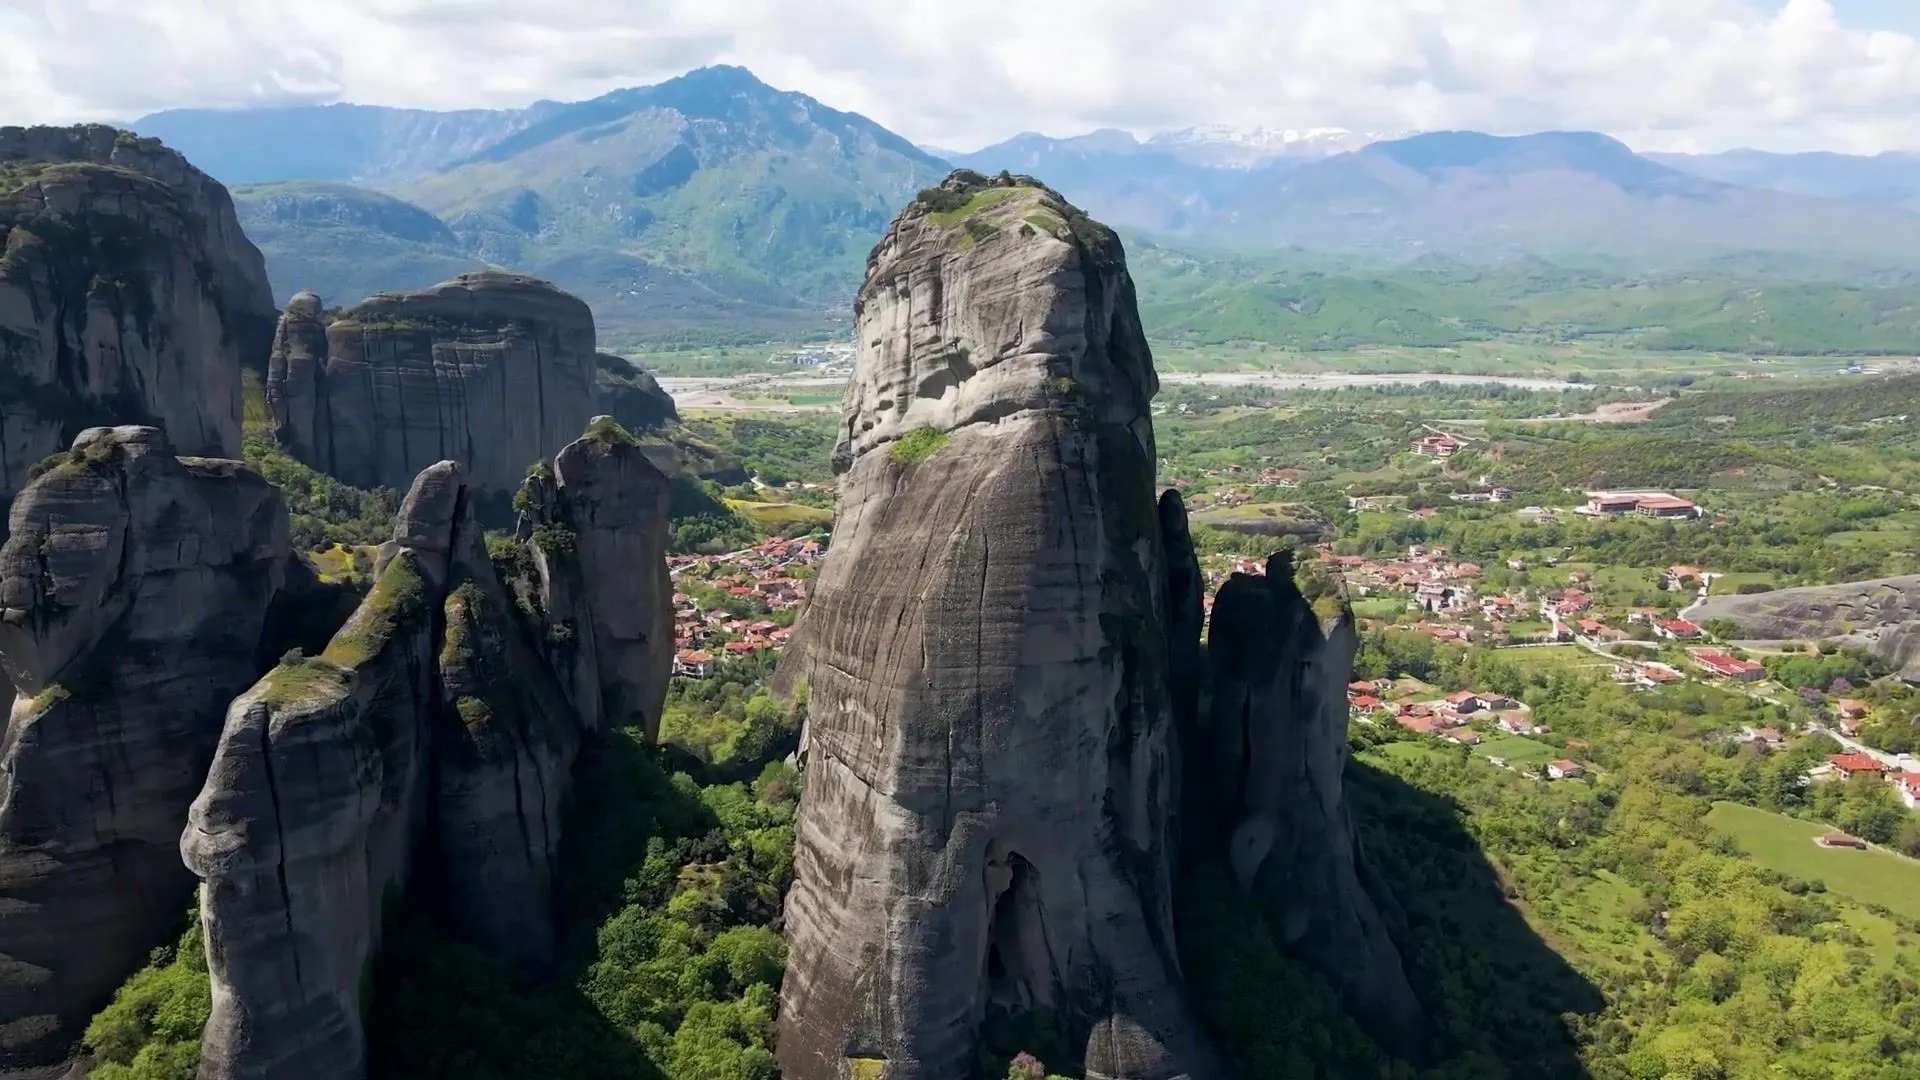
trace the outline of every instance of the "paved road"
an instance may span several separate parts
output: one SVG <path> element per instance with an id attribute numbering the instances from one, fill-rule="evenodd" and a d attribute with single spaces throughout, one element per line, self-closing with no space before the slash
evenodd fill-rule
<path id="1" fill-rule="evenodd" d="M 1894 769 L 1920 771 L 1920 762 L 1910 755 L 1896 755 L 1875 749 L 1845 735 L 1837 729 L 1818 723 L 1809 725 L 1812 731 L 1827 735 L 1851 752 L 1866 754 L 1882 764 Z"/>

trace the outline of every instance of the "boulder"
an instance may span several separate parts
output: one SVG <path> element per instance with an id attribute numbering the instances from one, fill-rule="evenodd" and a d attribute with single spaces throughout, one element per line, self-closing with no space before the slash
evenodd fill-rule
<path id="1" fill-rule="evenodd" d="M 13 501 L 10 538 L 0 552 L 0 662 L 18 692 L 0 749 L 0 1069 L 57 1064 L 71 1051 L 86 1021 L 155 947 L 177 936 L 194 884 L 178 856 L 179 831 L 214 751 L 227 703 L 259 675 L 270 609 L 296 565 L 288 540 L 288 514 L 277 489 L 239 461 L 176 457 L 164 434 L 151 427 L 91 428 Z"/>
<path id="2" fill-rule="evenodd" d="M 543 280 L 496 271 L 463 274 L 424 291 L 378 294 L 342 311 L 316 333 L 320 302 L 309 293 L 296 297 L 282 316 L 266 386 L 281 440 L 298 459 L 354 486 L 405 489 L 417 473 L 441 459 L 460 462 L 484 520 L 510 517 L 505 505 L 531 463 L 547 458 L 576 435 L 597 411 L 595 327 L 586 303 Z"/>
<path id="3" fill-rule="evenodd" d="M 1296 585 L 1290 554 L 1270 558 L 1265 575 L 1234 574 L 1216 593 L 1208 641 L 1212 696 L 1209 714 L 1182 742 L 1189 795 L 1183 828 L 1195 847 L 1211 841 L 1211 853 L 1225 859 L 1238 886 L 1262 900 L 1285 947 L 1328 979 L 1358 1022 L 1386 1049 L 1415 1062 L 1427 1053 L 1427 1019 L 1412 988 L 1396 937 L 1401 921 L 1396 901 L 1364 856 L 1344 791 L 1348 710 L 1346 692 L 1359 642 L 1351 613 L 1333 593 L 1325 599 L 1326 623 Z"/>
<path id="4" fill-rule="evenodd" d="M 873 253 L 855 306 L 859 349 L 836 466 L 842 491 L 833 547 L 812 590 L 799 675 L 810 689 L 794 885 L 784 914 L 791 955 L 782 991 L 778 1056 L 787 1080 L 946 1080 L 972 1074 L 985 1028 L 1039 1014 L 1063 1021 L 1088 1076 L 1102 1080 L 1210 1080 L 1225 1074 L 1183 992 L 1171 917 L 1173 768 L 1167 551 L 1153 490 L 1155 455 L 1148 403 L 1158 387 L 1118 239 L 1033 180 L 960 172 L 902 212 Z"/>
<path id="5" fill-rule="evenodd" d="M 189 454 L 234 457 L 241 447 L 241 365 L 263 366 L 275 312 L 262 256 L 242 233 L 228 191 L 157 141 L 99 125 L 71 127 L 0 127 L 0 498 L 11 498 L 27 484 L 29 467 L 69 444 L 81 430 L 95 425 L 142 424 L 164 428 L 172 445 Z"/>

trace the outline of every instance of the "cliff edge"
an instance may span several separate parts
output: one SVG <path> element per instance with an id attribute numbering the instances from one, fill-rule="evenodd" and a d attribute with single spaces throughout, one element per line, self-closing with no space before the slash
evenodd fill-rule
<path id="1" fill-rule="evenodd" d="M 188 454 L 234 458 L 241 448 L 241 365 L 263 366 L 275 314 L 262 255 L 244 236 L 227 190 L 156 140 L 99 125 L 72 127 L 0 127 L 0 497 L 11 498 L 26 485 L 30 466 L 66 446 L 86 427 L 139 423 L 164 429 L 171 444 Z"/>

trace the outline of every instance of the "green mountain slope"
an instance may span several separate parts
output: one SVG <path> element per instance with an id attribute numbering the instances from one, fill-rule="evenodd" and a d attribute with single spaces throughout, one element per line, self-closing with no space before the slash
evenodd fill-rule
<path id="1" fill-rule="evenodd" d="M 236 186 L 232 192 L 243 229 L 266 256 L 269 278 L 281 303 L 302 289 L 313 289 L 331 304 L 351 303 L 381 290 L 423 288 L 486 264 L 464 252 L 460 242 L 439 218 L 416 206 L 376 192 L 335 183 L 287 182 Z"/>
<path id="2" fill-rule="evenodd" d="M 866 255 L 899 206 L 944 175 L 947 166 L 873 122 L 767 86 L 741 68 L 718 67 L 699 70 L 657 86 L 623 91 L 566 108 L 482 151 L 402 186 L 399 193 L 442 216 L 472 249 L 499 261 L 523 263 L 590 251 L 611 251 L 653 259 L 695 274 L 718 275 L 767 290 L 761 303 L 791 297 L 815 304 L 843 304 L 856 286 Z"/>

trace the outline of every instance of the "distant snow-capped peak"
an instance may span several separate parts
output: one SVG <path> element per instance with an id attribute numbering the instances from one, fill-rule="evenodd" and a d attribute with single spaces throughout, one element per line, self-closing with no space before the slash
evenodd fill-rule
<path id="1" fill-rule="evenodd" d="M 1358 149 L 1377 141 L 1402 137 L 1407 133 L 1366 133 L 1331 127 L 1288 129 L 1260 127 L 1239 127 L 1223 124 L 1205 124 L 1158 134 L 1147 139 L 1149 145 L 1203 164 L 1246 168 L 1280 157 L 1323 157 Z"/>

